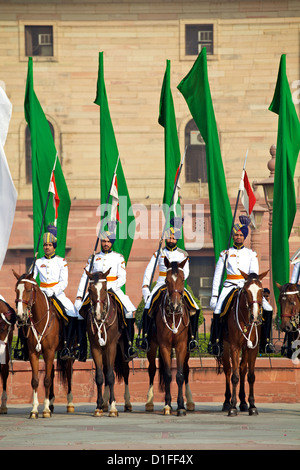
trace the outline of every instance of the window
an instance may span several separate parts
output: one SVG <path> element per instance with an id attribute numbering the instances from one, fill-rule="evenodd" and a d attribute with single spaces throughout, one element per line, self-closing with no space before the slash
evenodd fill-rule
<path id="1" fill-rule="evenodd" d="M 31 155 L 31 143 L 30 130 L 27 124 L 25 131 L 25 165 L 26 183 L 29 184 L 32 182 L 32 174 Z M 48 121 L 53 139 L 54 139 L 54 128 L 52 124 Z"/>
<path id="2" fill-rule="evenodd" d="M 53 26 L 38 26 L 40 25 L 33 26 L 25 25 L 25 56 L 42 56 L 46 57 L 53 56 Z"/>
<path id="3" fill-rule="evenodd" d="M 191 183 L 198 182 L 201 178 L 201 182 L 206 183 L 207 181 L 206 154 L 205 144 L 201 135 L 193 119 L 186 125 L 185 132 L 185 146 L 187 147 L 185 161 L 185 177 L 187 183 Z"/>
<path id="4" fill-rule="evenodd" d="M 214 33 L 213 24 L 185 24 L 185 51 L 186 55 L 198 55 L 205 46 L 208 54 L 206 55 L 214 55 Z"/>
<path id="5" fill-rule="evenodd" d="M 191 256 L 189 260 L 190 266 L 190 274 L 187 282 L 191 287 L 196 297 L 199 298 L 201 305 L 203 309 L 210 309 L 210 301 L 212 289 L 212 284 L 215 268 L 215 261 L 214 256 Z"/>

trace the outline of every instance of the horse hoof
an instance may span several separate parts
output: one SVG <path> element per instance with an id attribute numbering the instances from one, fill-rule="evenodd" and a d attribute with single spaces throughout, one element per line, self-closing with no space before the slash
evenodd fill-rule
<path id="1" fill-rule="evenodd" d="M 181 409 L 177 410 L 177 416 L 186 416 L 186 410 L 184 409 Z"/>
<path id="2" fill-rule="evenodd" d="M 73 413 L 75 412 L 75 408 L 74 405 L 67 405 L 67 413 Z"/>
<path id="3" fill-rule="evenodd" d="M 249 408 L 249 416 L 257 416 L 258 414 L 257 408 L 255 407 L 251 408 Z"/>
<path id="4" fill-rule="evenodd" d="M 231 408 L 228 412 L 228 416 L 233 416 L 231 417 L 236 416 L 237 416 L 237 409 L 235 408 Z"/>
<path id="5" fill-rule="evenodd" d="M 148 412 L 152 412 L 154 411 L 154 407 L 153 403 L 146 403 L 145 407 L 145 411 Z"/>
<path id="6" fill-rule="evenodd" d="M 132 412 L 132 405 L 130 404 L 125 404 L 124 407 L 124 412 Z"/>
<path id="7" fill-rule="evenodd" d="M 117 410 L 113 410 L 115 411 L 110 411 L 109 413 L 109 417 L 118 417 L 119 414 Z"/>
<path id="8" fill-rule="evenodd" d="M 239 408 L 241 412 L 247 412 L 248 410 L 248 405 L 246 404 L 240 404 Z"/>
<path id="9" fill-rule="evenodd" d="M 103 414 L 103 410 L 99 409 L 96 409 L 94 412 L 94 417 L 101 417 Z"/>
<path id="10" fill-rule="evenodd" d="M 163 414 L 166 415 L 171 415 L 171 407 L 167 405 L 166 405 L 163 410 Z"/>
<path id="11" fill-rule="evenodd" d="M 38 419 L 38 412 L 31 412 L 29 418 L 32 419 Z"/>
<path id="12" fill-rule="evenodd" d="M 48 411 L 43 411 L 43 418 L 50 418 L 51 417 L 51 413 L 50 410 Z"/>
<path id="13" fill-rule="evenodd" d="M 0 410 L 0 414 L 7 414 L 7 407 L 1 407 Z"/>
<path id="14" fill-rule="evenodd" d="M 186 411 L 192 412 L 195 411 L 195 403 L 191 402 L 193 403 L 186 403 Z"/>
<path id="15" fill-rule="evenodd" d="M 226 402 L 223 403 L 222 411 L 226 411 L 228 412 L 231 408 L 230 404 Z"/>

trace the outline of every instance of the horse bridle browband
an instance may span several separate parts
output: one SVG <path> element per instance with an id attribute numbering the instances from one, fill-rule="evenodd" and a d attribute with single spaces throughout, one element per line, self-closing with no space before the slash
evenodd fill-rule
<path id="1" fill-rule="evenodd" d="M 292 320 L 299 321 L 299 312 L 298 312 L 294 310 L 296 309 L 292 308 L 290 313 L 282 314 L 281 315 L 282 318 L 291 318 Z M 284 300 L 287 300 L 283 297 L 290 295 L 297 295 L 297 296 L 300 301 L 300 294 L 299 290 L 295 290 L 297 291 L 288 291 L 281 293 L 280 294 L 280 298 Z M 292 305 L 292 307 L 296 307 L 296 303 L 295 301 Z M 297 313 L 298 315 L 298 320 L 297 317 Z"/>

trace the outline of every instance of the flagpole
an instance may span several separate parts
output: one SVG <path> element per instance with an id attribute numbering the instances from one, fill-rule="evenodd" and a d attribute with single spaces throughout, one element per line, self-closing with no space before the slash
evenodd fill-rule
<path id="1" fill-rule="evenodd" d="M 100 228 L 98 232 L 98 235 L 95 244 L 93 253 L 91 259 L 89 268 L 89 272 L 91 272 L 93 265 L 95 256 L 98 246 L 100 238 L 101 233 L 102 233 L 104 221 L 105 220 L 105 214 L 107 210 L 108 205 L 111 191 L 114 181 L 114 178 L 116 174 L 118 165 L 120 159 L 120 155 L 118 155 L 118 157 L 115 169 L 113 175 L 110 187 L 107 198 L 103 215 L 104 215 L 104 216 L 101 221 Z M 89 279 L 87 277 L 84 289 L 82 296 L 82 299 L 84 299 Z"/>
<path id="2" fill-rule="evenodd" d="M 241 192 L 241 182 L 243 181 L 245 172 L 246 165 L 248 154 L 248 149 L 247 149 L 243 167 L 241 179 L 237 196 L 235 206 L 230 232 L 227 247 L 224 263 L 221 279 L 221 282 L 219 287 L 219 291 L 218 298 L 220 295 L 223 283 L 223 280 L 226 268 L 226 265 L 228 257 L 228 249 L 229 251 L 232 236 L 232 232 L 235 220 L 237 210 Z"/>
<path id="3" fill-rule="evenodd" d="M 37 245 L 32 264 L 29 269 L 28 273 L 32 273 L 33 275 L 34 271 L 35 265 L 39 249 L 39 246 L 43 230 L 43 227 L 46 213 L 51 193 L 50 188 L 51 183 L 52 175 L 55 169 L 58 155 L 58 152 L 56 152 L 56 155 L 54 164 L 53 168 L 51 172 L 49 185 L 47 198 L 42 218 L 42 220 L 39 235 Z"/>

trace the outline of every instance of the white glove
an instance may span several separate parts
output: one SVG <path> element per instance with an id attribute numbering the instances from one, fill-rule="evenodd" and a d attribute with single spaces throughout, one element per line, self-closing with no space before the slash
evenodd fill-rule
<path id="1" fill-rule="evenodd" d="M 212 296 L 210 300 L 210 307 L 213 311 L 214 310 L 217 304 L 218 297 L 216 296 Z"/>
<path id="2" fill-rule="evenodd" d="M 143 287 L 142 290 L 142 294 L 145 302 L 145 304 L 150 294 L 150 290 L 149 287 Z"/>
<path id="3" fill-rule="evenodd" d="M 75 309 L 79 312 L 81 308 L 83 303 L 82 299 L 76 299 L 74 305 Z"/>

